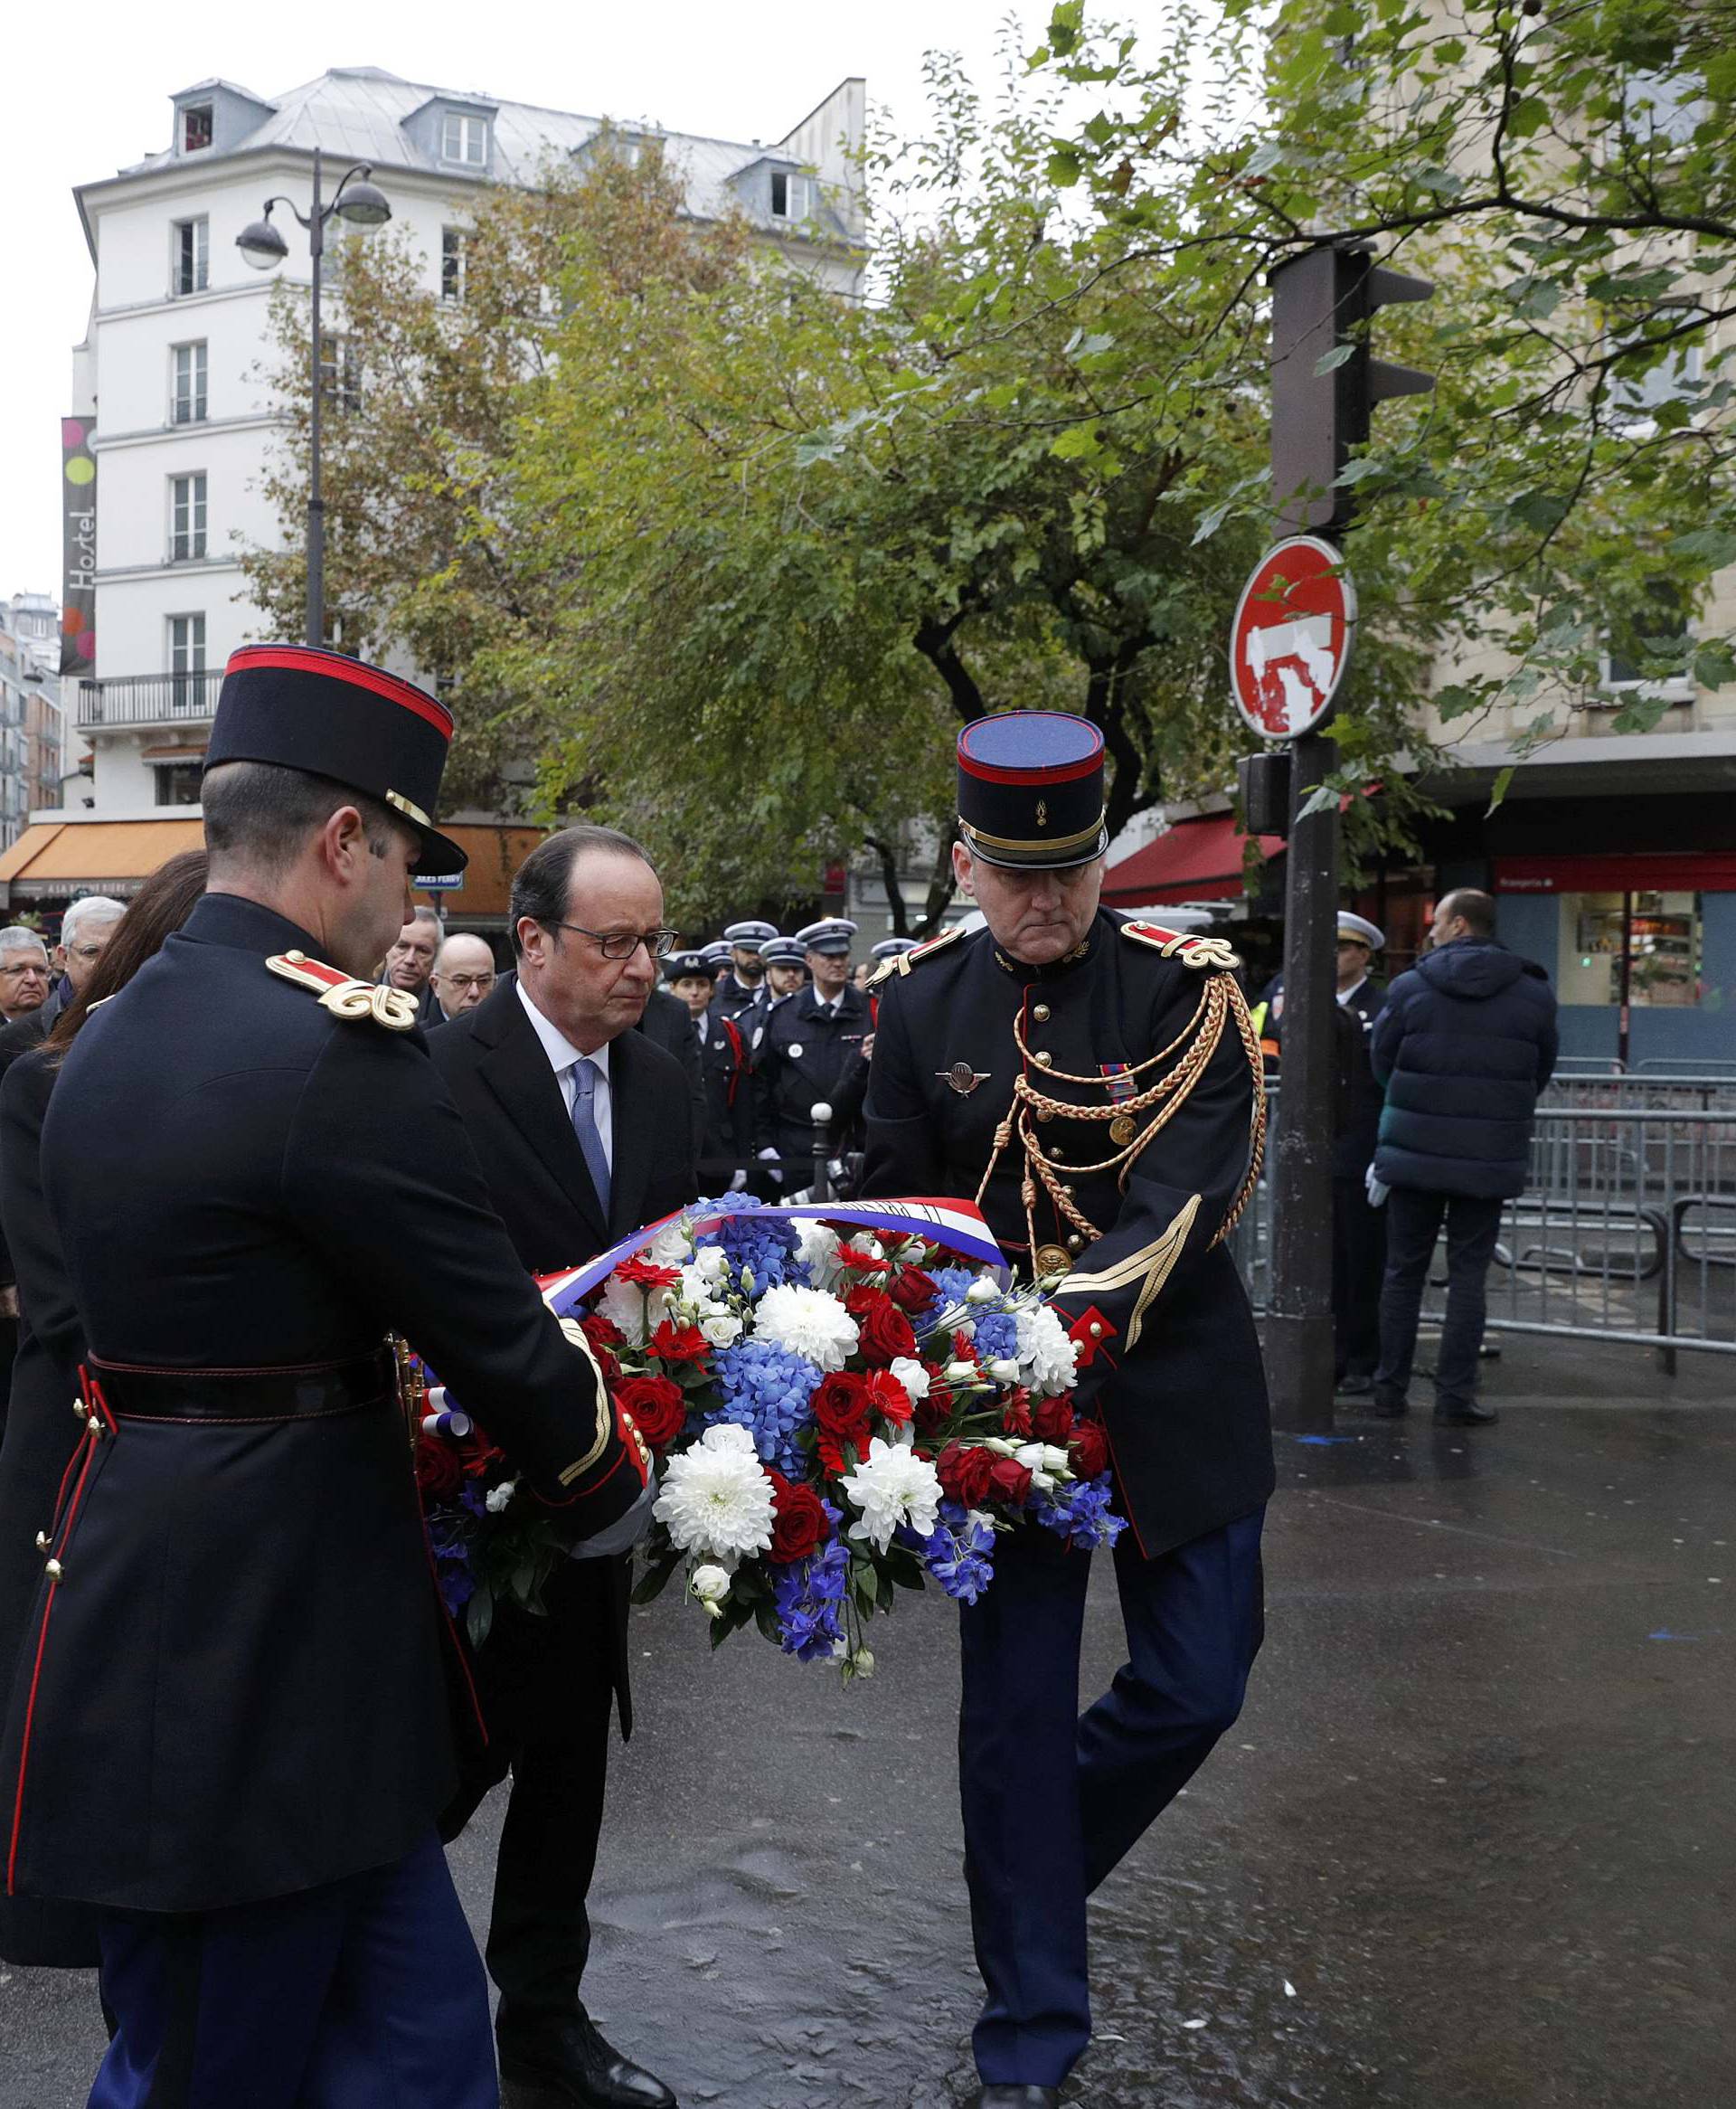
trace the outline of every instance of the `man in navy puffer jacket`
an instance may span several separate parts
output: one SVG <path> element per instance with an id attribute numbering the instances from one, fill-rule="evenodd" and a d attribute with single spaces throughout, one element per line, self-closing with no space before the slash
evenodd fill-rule
<path id="1" fill-rule="evenodd" d="M 1520 1195 L 1526 1183 L 1536 1096 L 1552 1073 L 1557 1053 L 1556 999 L 1541 968 L 1513 954 L 1494 937 L 1495 903 L 1486 894 L 1461 888 L 1439 902 L 1430 935 L 1432 949 L 1392 984 L 1371 1039 L 1372 1067 L 1386 1092 L 1373 1167 L 1375 1178 L 1388 1188 L 1387 1259 L 1380 1310 L 1381 1357 L 1375 1378 L 1374 1412 L 1387 1418 L 1405 1414 L 1421 1298 L 1430 1257 L 1445 1219 L 1449 1287 L 1437 1367 L 1435 1421 L 1453 1426 L 1493 1422 L 1497 1414 L 1476 1404 L 1476 1379 L 1486 1312 L 1485 1282 L 1505 1199 Z"/>

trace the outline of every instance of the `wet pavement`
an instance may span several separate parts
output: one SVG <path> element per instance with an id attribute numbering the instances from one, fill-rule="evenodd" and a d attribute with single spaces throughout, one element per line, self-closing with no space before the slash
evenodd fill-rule
<path id="1" fill-rule="evenodd" d="M 1736 1854 L 1736 1362 L 1688 1357 L 1670 1380 L 1641 1352 L 1508 1338 L 1486 1382 L 1500 1426 L 1467 1432 L 1343 1416 L 1333 1439 L 1279 1438 L 1280 1488 L 1268 1529 L 1269 1635 L 1241 1722 L 1092 1906 L 1099 2037 L 1067 2099 L 1117 2109 L 1298 2104 L 1327 2109 L 1703 2109 L 1736 2102 L 1731 2008 Z M 967 2032 L 975 2004 L 952 1767 L 957 1669 L 950 1607 L 909 1599 L 873 1635 L 880 1673 L 849 1691 L 743 1636 L 712 1658 L 696 1616 L 670 1600 L 636 1616 L 639 1730 L 617 1765 L 596 1901 L 591 2000 L 612 2038 L 671 2080 L 688 2109 L 954 2109 L 970 2097 Z M 77 2109 L 102 2042 L 88 1979 L 0 1972 L 0 2109 Z M 1107 1568 L 1094 1592 L 1084 1676 L 1099 1690 L 1121 1660 Z M 498 1796 L 454 1853 L 467 1903 L 485 1910 Z"/>

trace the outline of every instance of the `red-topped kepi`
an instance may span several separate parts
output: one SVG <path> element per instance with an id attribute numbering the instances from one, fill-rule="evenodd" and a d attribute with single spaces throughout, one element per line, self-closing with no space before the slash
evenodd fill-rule
<path id="1" fill-rule="evenodd" d="M 973 854 L 993 864 L 1012 867 L 1063 868 L 1089 863 L 1107 848 L 1104 794 L 1104 742 L 1100 731 L 1084 717 L 1052 712 L 1013 712 L 976 721 L 964 729 L 958 741 L 958 802 L 961 837 Z"/>
<path id="2" fill-rule="evenodd" d="M 204 766 L 245 761 L 274 764 L 324 777 L 383 803 L 415 831 L 422 846 L 416 875 L 431 878 L 463 871 L 467 854 L 432 824 L 453 725 L 449 712 L 436 698 L 396 675 L 334 651 L 295 644 L 259 644 L 236 649 L 227 664 Z"/>

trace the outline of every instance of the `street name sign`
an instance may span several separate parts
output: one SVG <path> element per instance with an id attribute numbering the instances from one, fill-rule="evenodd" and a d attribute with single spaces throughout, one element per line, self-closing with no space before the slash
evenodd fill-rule
<path id="1" fill-rule="evenodd" d="M 1231 656 L 1232 695 L 1241 716 L 1257 735 L 1267 740 L 1295 739 L 1317 728 L 1326 718 L 1348 666 L 1356 618 L 1355 593 L 1338 549 L 1314 535 L 1298 535 L 1274 545 L 1255 568 L 1242 591 L 1232 625 Z"/>

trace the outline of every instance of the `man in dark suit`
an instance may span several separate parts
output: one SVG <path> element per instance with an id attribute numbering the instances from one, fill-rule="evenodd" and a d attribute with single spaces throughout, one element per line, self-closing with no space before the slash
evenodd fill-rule
<path id="1" fill-rule="evenodd" d="M 514 880 L 511 924 L 518 966 L 479 1007 L 429 1035 L 433 1062 L 457 1102 L 502 1217 L 525 1266 L 542 1274 L 580 1264 L 637 1225 L 680 1208 L 697 1195 L 689 1080 L 680 1061 L 634 1027 L 641 1019 L 669 943 L 658 880 L 637 844 L 610 829 L 580 825 L 552 836 L 533 851 Z M 618 1701 L 623 1736 L 631 1726 L 626 1650 L 627 1562 L 614 1557 L 570 1560 L 550 1582 L 546 1619 L 500 1607 L 476 1664 L 490 1745 L 473 1763 L 442 1829 L 449 1839 L 510 1767 L 514 1782 L 500 1844 L 486 1962 L 502 1995 L 496 2028 L 504 2076 L 541 2085 L 580 2109 L 674 2109 L 671 2091 L 607 2043 L 587 2011 L 579 1989 L 590 1943 L 586 1903 L 603 1811 L 611 1697 Z"/>

